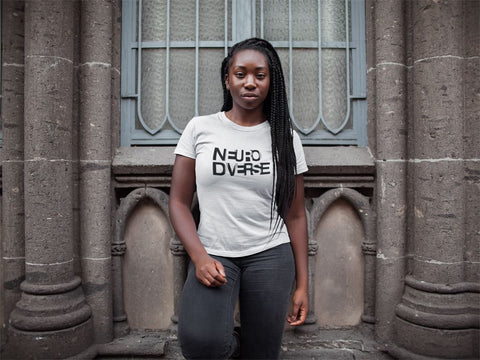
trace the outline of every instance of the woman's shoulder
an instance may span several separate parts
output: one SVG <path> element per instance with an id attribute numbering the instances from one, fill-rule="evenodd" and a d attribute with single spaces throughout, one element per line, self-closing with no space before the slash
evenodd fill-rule
<path id="1" fill-rule="evenodd" d="M 221 112 L 217 112 L 219 113 L 215 113 L 206 115 L 195 116 L 188 122 L 192 124 L 192 125 L 199 126 L 210 124 L 221 121 Z"/>

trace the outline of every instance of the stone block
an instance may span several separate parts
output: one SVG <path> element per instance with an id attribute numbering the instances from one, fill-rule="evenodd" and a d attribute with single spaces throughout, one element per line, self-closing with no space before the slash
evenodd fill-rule
<path id="1" fill-rule="evenodd" d="M 2 83 L 3 81 L 3 73 L 5 68 L 5 64 L 23 64 L 24 50 L 24 38 L 23 34 L 24 26 L 24 1 L 6 1 L 2 3 L 2 27 L 5 29 L 10 29 L 13 31 L 4 31 L 2 34 L 2 42 L 3 46 L 2 51 Z"/>
<path id="2" fill-rule="evenodd" d="M 405 103 L 407 99 L 406 86 L 406 74 L 407 70 L 405 66 L 377 65 L 376 78 L 376 123 L 377 159 L 404 159 L 406 152 L 407 126 L 405 114 Z"/>
<path id="3" fill-rule="evenodd" d="M 81 220 L 80 229 L 82 236 L 82 256 L 95 258 L 100 257 L 104 258 L 110 256 L 111 251 L 110 247 L 111 235 L 111 196 L 110 187 L 111 177 L 110 163 L 86 162 L 80 162 L 80 210 Z"/>
<path id="4" fill-rule="evenodd" d="M 478 140 L 480 137 L 480 123 L 479 119 L 480 109 L 480 90 L 478 87 L 478 79 L 480 79 L 480 56 L 475 57 L 464 60 L 464 92 L 465 130 L 463 135 L 464 139 L 465 159 L 480 159 L 480 147 L 478 144 Z"/>
<path id="5" fill-rule="evenodd" d="M 478 329 L 453 330 L 424 327 L 396 318 L 395 325 L 395 340 L 396 344 L 416 354 L 439 358 L 449 358 L 453 359 L 472 358 L 478 357 L 478 351 L 479 333 Z"/>
<path id="6" fill-rule="evenodd" d="M 80 353 L 92 344 L 93 340 L 92 321 L 90 319 L 85 322 L 70 328 L 47 332 L 22 331 L 14 328 L 10 328 L 9 335 L 9 343 L 7 348 L 6 355 L 9 359 L 63 359 L 71 357 Z"/>
<path id="7" fill-rule="evenodd" d="M 416 163 L 413 165 L 415 186 L 414 191 L 414 206 L 413 239 L 415 248 L 414 271 L 416 278 L 430 282 L 444 282 L 455 283 L 463 280 L 463 253 L 465 210 L 464 201 L 463 161 L 425 161 Z"/>
<path id="8" fill-rule="evenodd" d="M 74 10 L 74 1 L 67 2 L 52 0 L 47 0 L 43 1 L 30 1 L 26 2 L 25 13 L 25 31 L 26 55 L 34 55 L 46 57 L 62 58 L 70 62 L 73 60 L 73 38 L 74 34 L 72 25 L 75 18 L 79 16 Z"/>
<path id="9" fill-rule="evenodd" d="M 463 158 L 463 103 L 464 97 L 462 80 L 463 72 L 463 59 L 451 58 L 434 59 L 415 64 L 414 73 L 414 119 L 415 123 L 414 128 L 414 157 L 419 158 Z"/>
<path id="10" fill-rule="evenodd" d="M 415 55 L 414 61 L 430 57 L 447 55 L 452 56 L 463 56 L 463 1 L 439 1 L 421 0 L 413 3 L 414 30 L 413 39 Z"/>
<path id="11" fill-rule="evenodd" d="M 95 343 L 106 343 L 111 341 L 113 337 L 112 298 L 112 281 L 111 277 L 112 267 L 112 263 L 111 258 L 86 258 L 82 258 L 83 282 L 82 286 L 84 291 L 86 300 L 90 307 L 91 306 Z"/>
<path id="12" fill-rule="evenodd" d="M 480 163 L 477 161 L 465 161 L 465 241 L 464 246 L 465 268 L 465 281 L 480 282 L 480 231 L 478 223 L 478 217 L 480 213 Z"/>
<path id="13" fill-rule="evenodd" d="M 73 66 L 71 62 L 62 58 L 57 58 L 34 56 L 28 59 L 25 70 L 26 78 L 25 98 L 30 100 L 25 103 L 25 156 L 27 160 L 36 157 L 48 159 L 71 159 L 72 155 L 72 88 Z"/>
<path id="14" fill-rule="evenodd" d="M 80 159 L 107 160 L 111 160 L 111 125 L 111 68 L 103 65 L 91 64 L 81 66 L 80 73 L 81 101 L 80 106 L 81 115 L 80 122 Z"/>
<path id="15" fill-rule="evenodd" d="M 82 43 L 82 63 L 92 62 L 96 62 L 108 64 L 111 62 L 112 34 L 112 10 L 111 1 L 101 0 L 90 0 L 82 2 L 81 13 L 81 35 L 84 40 Z"/>
<path id="16" fill-rule="evenodd" d="M 3 163 L 2 167 L 3 172 L 2 179 L 3 184 L 2 209 L 2 226 L 2 248 L 4 257 L 15 257 L 24 256 L 24 206 L 23 161 L 8 161 Z"/>
<path id="17" fill-rule="evenodd" d="M 24 140 L 24 125 L 23 112 L 24 98 L 23 94 L 24 88 L 24 70 L 23 65 L 19 66 L 13 65 L 3 65 L 2 68 L 2 128 L 3 135 L 2 139 L 4 152 L 3 157 L 4 160 L 23 160 L 24 148 L 23 150 Z"/>
<path id="18" fill-rule="evenodd" d="M 25 240 L 28 245 L 26 249 L 27 261 L 44 264 L 62 263 L 71 260 L 73 255 L 72 246 L 72 234 L 73 230 L 72 217 L 72 165 L 70 161 L 56 161 L 39 160 L 35 161 L 26 161 L 25 166 Z"/>

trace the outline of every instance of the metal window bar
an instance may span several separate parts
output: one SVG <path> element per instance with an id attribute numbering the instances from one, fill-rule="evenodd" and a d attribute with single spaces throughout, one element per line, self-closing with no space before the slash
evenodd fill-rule
<path id="1" fill-rule="evenodd" d="M 320 122 L 321 122 L 328 131 L 335 135 L 342 131 L 347 123 L 350 116 L 350 61 L 349 54 L 350 50 L 349 31 L 348 0 L 345 0 L 345 27 L 346 39 L 345 43 L 346 61 L 346 84 L 347 92 L 345 97 L 347 106 L 347 109 L 345 117 L 341 125 L 335 129 L 330 127 L 326 121 L 323 114 L 322 87 L 322 63 L 321 52 L 322 48 L 321 31 L 321 1 L 318 0 L 318 69 L 318 75 L 319 79 L 318 84 L 318 108 L 319 110 L 317 118 L 313 125 L 307 129 L 302 128 L 295 119 L 293 112 L 294 104 L 293 73 L 293 44 L 292 5 L 292 0 L 289 0 L 289 11 L 289 38 L 288 42 L 289 56 L 289 80 L 290 104 L 289 106 L 291 119 L 296 128 L 304 135 L 309 135 L 316 129 Z"/>

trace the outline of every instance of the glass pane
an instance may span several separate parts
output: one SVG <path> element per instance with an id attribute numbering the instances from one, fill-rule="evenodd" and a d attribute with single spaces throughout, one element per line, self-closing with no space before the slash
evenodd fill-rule
<path id="1" fill-rule="evenodd" d="M 336 129 L 341 126 L 347 113 L 346 97 L 347 93 L 346 78 L 346 59 L 345 50 L 341 49 L 324 49 L 322 52 L 322 98 L 323 114 L 325 121 L 331 128 Z"/>
<path id="2" fill-rule="evenodd" d="M 345 28 L 345 0 L 321 0 L 321 24 L 322 40 L 323 42 L 336 41 L 346 41 Z"/>
<path id="3" fill-rule="evenodd" d="M 199 2 L 200 6 L 200 13 L 199 36 L 200 40 L 218 40 L 222 41 L 225 37 L 225 1 L 221 0 L 203 0 Z"/>
<path id="4" fill-rule="evenodd" d="M 141 114 L 148 127 L 152 130 L 156 129 L 160 125 L 164 118 L 166 113 L 165 106 L 165 98 L 166 94 L 165 89 L 166 77 L 165 79 L 166 57 L 166 51 L 163 49 L 157 49 L 153 50 L 143 50 L 142 55 L 141 98 Z"/>
<path id="5" fill-rule="evenodd" d="M 288 40 L 289 34 L 289 15 L 288 0 L 264 0 L 264 38 L 273 41 L 283 41 Z M 257 21 L 259 24 L 260 11 L 260 7 L 257 7 L 256 15 L 257 17 Z M 260 28 L 257 33 L 260 34 Z"/>
<path id="6" fill-rule="evenodd" d="M 167 19 L 166 15 L 167 13 L 167 5 L 166 1 L 150 0 L 142 0 L 142 41 L 158 41 L 166 39 Z"/>
<path id="7" fill-rule="evenodd" d="M 200 51 L 199 64 L 199 114 L 204 115 L 220 111 L 223 104 L 223 95 L 220 71 L 221 63 L 224 57 L 224 49 L 204 49 Z"/>
<path id="8" fill-rule="evenodd" d="M 195 114 L 195 53 L 194 49 L 172 49 L 170 53 L 170 114 L 175 125 L 183 130 L 187 123 Z"/>
<path id="9" fill-rule="evenodd" d="M 294 0 L 292 3 L 292 37 L 294 41 L 318 41 L 318 9 L 317 0 Z"/>
<path id="10" fill-rule="evenodd" d="M 306 50 L 293 50 L 293 85 L 294 89 L 293 108 L 293 114 L 297 124 L 304 129 L 308 129 L 313 126 L 319 114 L 318 97 L 318 50 L 314 49 Z"/>
<path id="11" fill-rule="evenodd" d="M 195 41 L 196 13 L 196 6 L 194 0 L 174 0 L 170 1 L 171 5 L 171 9 L 170 32 L 172 41 Z"/>

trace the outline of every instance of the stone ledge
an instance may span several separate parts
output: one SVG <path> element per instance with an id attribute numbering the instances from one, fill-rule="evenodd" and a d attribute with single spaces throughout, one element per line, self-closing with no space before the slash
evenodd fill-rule
<path id="1" fill-rule="evenodd" d="M 364 147 L 343 146 L 329 147 L 318 147 L 304 146 L 305 156 L 309 170 L 306 176 L 327 175 L 364 175 L 373 176 L 375 172 L 375 164 L 374 159 L 369 149 Z M 114 176 L 139 176 L 146 175 L 167 176 L 171 174 L 174 160 L 174 146 L 166 146 L 162 147 L 124 147 L 117 149 L 112 165 L 112 169 Z"/>

